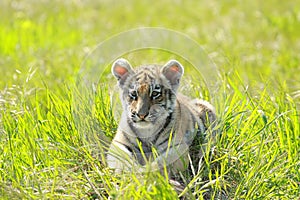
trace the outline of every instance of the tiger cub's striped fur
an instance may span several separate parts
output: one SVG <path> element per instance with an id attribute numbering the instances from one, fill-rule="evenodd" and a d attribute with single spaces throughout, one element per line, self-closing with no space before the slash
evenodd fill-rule
<path id="1" fill-rule="evenodd" d="M 165 163 L 172 172 L 173 171 L 183 170 L 187 167 L 189 150 L 194 138 L 204 133 L 207 129 L 216 119 L 214 108 L 208 102 L 196 99 L 192 101 L 187 97 L 177 93 L 180 81 L 184 71 L 182 66 L 177 60 L 172 60 L 162 67 L 154 65 L 146 65 L 133 70 L 128 61 L 124 59 L 119 59 L 112 65 L 112 73 L 118 80 L 118 84 L 120 88 L 120 96 L 123 108 L 123 112 L 119 124 L 117 132 L 112 142 L 108 152 L 107 161 L 109 167 L 119 170 L 128 170 L 135 166 L 139 166 L 135 170 L 143 171 L 148 162 L 153 170 L 162 170 Z"/>

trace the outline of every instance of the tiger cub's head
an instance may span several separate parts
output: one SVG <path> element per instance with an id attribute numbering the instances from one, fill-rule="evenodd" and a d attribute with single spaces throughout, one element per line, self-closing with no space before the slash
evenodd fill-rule
<path id="1" fill-rule="evenodd" d="M 135 127 L 143 127 L 143 126 L 160 124 L 168 118 L 171 118 L 176 99 L 176 93 L 184 70 L 181 64 L 175 60 L 171 60 L 162 67 L 155 65 L 148 65 L 142 66 L 136 69 L 133 69 L 127 60 L 121 58 L 115 61 L 112 66 L 112 74 L 117 78 L 119 86 L 121 90 L 121 100 L 129 122 L 135 125 Z"/>

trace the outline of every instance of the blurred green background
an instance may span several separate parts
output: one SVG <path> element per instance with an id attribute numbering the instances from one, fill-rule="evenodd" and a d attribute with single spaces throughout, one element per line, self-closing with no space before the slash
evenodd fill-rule
<path id="1" fill-rule="evenodd" d="M 1 15 L 0 26 L 0 64 L 2 77 L 0 83 L 1 88 L 22 82 L 29 69 L 35 70 L 39 76 L 35 76 L 31 84 L 38 85 L 41 80 L 45 81 L 50 88 L 55 88 L 61 83 L 65 83 L 76 74 L 85 55 L 99 43 L 115 34 L 137 27 L 164 27 L 185 33 L 202 45 L 207 53 L 216 64 L 221 71 L 227 72 L 234 68 L 238 70 L 245 78 L 258 80 L 265 79 L 276 81 L 287 81 L 292 89 L 299 89 L 299 55 L 300 43 L 299 39 L 300 31 L 299 1 L 237 1 L 232 0 L 220 1 L 124 1 L 40 1 L 9 1 L 5 0 L 0 2 L 0 11 Z"/>

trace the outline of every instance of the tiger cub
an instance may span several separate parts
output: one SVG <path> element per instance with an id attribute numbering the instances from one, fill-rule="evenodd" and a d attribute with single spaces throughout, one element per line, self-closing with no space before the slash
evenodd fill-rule
<path id="1" fill-rule="evenodd" d="M 188 156 L 191 144 L 193 143 L 195 137 L 201 137 L 208 128 L 213 126 L 216 116 L 213 106 L 207 102 L 199 99 L 191 100 L 187 97 L 182 95 L 177 92 L 181 78 L 184 72 L 183 66 L 177 60 L 171 60 L 162 67 L 154 65 L 145 65 L 133 70 L 127 60 L 121 58 L 115 61 L 112 66 L 112 74 L 117 78 L 123 110 L 117 132 L 108 150 L 107 161 L 108 167 L 121 171 L 124 170 L 145 171 L 147 165 L 152 170 L 163 170 L 165 165 L 170 172 L 176 173 L 186 169 L 189 163 Z"/>

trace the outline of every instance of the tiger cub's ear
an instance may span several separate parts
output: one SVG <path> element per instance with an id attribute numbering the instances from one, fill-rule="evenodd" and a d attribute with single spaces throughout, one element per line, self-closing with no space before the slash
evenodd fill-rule
<path id="1" fill-rule="evenodd" d="M 169 81 L 172 87 L 172 89 L 177 90 L 178 86 L 179 86 L 180 80 L 184 72 L 184 68 L 183 67 L 178 61 L 174 60 L 171 60 L 165 64 L 162 69 L 162 73 Z"/>
<path id="2" fill-rule="evenodd" d="M 126 80 L 126 79 L 129 75 L 134 73 L 134 72 L 131 66 L 127 60 L 122 58 L 116 60 L 113 64 L 111 69 L 112 73 L 117 79 L 118 80 L 120 85 L 124 85 L 123 84 Z"/>

